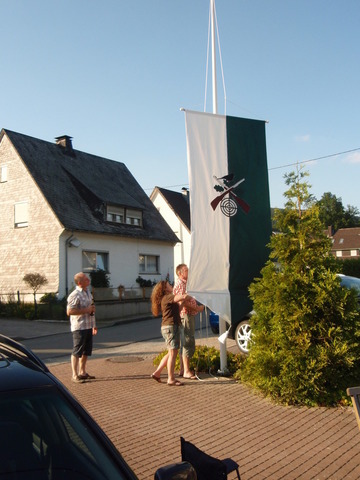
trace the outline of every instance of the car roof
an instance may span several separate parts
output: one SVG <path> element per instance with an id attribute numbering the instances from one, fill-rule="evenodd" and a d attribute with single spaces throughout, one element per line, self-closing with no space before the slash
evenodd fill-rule
<path id="1" fill-rule="evenodd" d="M 47 367 L 41 360 L 25 347 L 21 344 L 3 335 L 0 335 L 0 392 L 28 389 L 28 388 L 54 386 L 55 382 Z"/>
<path id="2" fill-rule="evenodd" d="M 360 279 L 356 277 L 344 275 L 342 274 L 338 274 L 338 275 L 340 279 L 341 285 L 347 288 L 354 288 L 359 291 L 360 291 Z"/>

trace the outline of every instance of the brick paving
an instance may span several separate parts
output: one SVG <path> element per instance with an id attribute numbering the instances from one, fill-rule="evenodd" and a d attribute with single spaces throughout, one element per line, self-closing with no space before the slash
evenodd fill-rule
<path id="1" fill-rule="evenodd" d="M 155 470 L 160 466 L 181 461 L 180 452 L 180 435 L 192 442 L 207 453 L 218 458 L 230 457 L 239 463 L 242 480 L 259 479 L 299 479 L 303 480 L 316 479 L 360 479 L 360 434 L 352 407 L 331 409 L 325 408 L 286 407 L 272 404 L 231 379 L 200 374 L 201 381 L 185 380 L 185 387 L 170 387 L 166 385 L 166 374 L 161 385 L 151 379 L 153 353 L 138 344 L 122 353 L 90 359 L 88 365 L 90 373 L 96 375 L 96 379 L 82 384 L 73 384 L 70 379 L 70 363 L 65 363 L 49 366 L 51 371 L 60 379 L 94 417 L 105 431 L 141 480 L 153 480 Z M 162 344 L 155 343 L 150 350 L 162 350 Z M 236 475 L 230 474 L 229 480 L 235 479 Z"/>
<path id="2" fill-rule="evenodd" d="M 180 452 L 180 435 L 192 442 L 209 454 L 219 458 L 231 457 L 239 463 L 242 480 L 258 479 L 285 480 L 356 480 L 360 479 L 360 434 L 352 407 L 331 409 L 325 408 L 286 407 L 274 404 L 256 395 L 247 387 L 237 383 L 231 379 L 200 374 L 201 381 L 185 380 L 185 387 L 167 387 L 165 374 L 161 385 L 150 378 L 153 369 L 152 360 L 164 347 L 163 340 L 159 340 L 134 343 L 124 346 L 96 351 L 88 363 L 89 373 L 96 375 L 96 379 L 82 384 L 72 384 L 69 358 L 59 360 L 63 363 L 48 365 L 50 369 L 80 401 L 99 423 L 141 480 L 153 480 L 155 470 L 160 466 L 181 461 Z M 15 337 L 28 338 L 59 333 L 68 331 L 68 324 L 60 323 L 19 321 L 0 319 L 0 332 Z M 218 344 L 215 338 L 197 339 L 197 344 Z M 228 349 L 235 352 L 234 342 L 228 339 Z M 237 478 L 231 473 L 229 480 Z"/>

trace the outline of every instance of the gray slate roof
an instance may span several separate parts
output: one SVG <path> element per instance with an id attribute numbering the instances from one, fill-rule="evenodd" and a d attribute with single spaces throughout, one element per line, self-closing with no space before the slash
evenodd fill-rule
<path id="1" fill-rule="evenodd" d="M 52 209 L 64 228 L 70 231 L 79 231 L 170 242 L 175 243 L 179 241 L 176 236 L 154 206 L 149 198 L 123 163 L 82 152 L 74 149 L 72 156 L 62 146 L 8 130 L 3 128 L 0 134 L 0 142 L 5 134 L 8 137 Z M 143 210 L 143 227 L 123 224 L 109 223 L 105 221 L 106 204 L 122 206 Z"/>

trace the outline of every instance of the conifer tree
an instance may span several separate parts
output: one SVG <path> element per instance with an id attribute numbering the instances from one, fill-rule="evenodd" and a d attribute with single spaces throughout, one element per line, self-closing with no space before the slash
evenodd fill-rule
<path id="1" fill-rule="evenodd" d="M 360 380 L 360 322 L 355 292 L 341 287 L 339 278 L 336 274 L 337 264 L 330 252 L 331 242 L 325 235 L 319 217 L 318 207 L 309 192 L 310 187 L 305 178 L 309 174 L 300 169 L 285 176 L 285 181 L 289 188 L 284 194 L 287 200 L 284 210 L 275 212 L 280 233 L 272 236 L 270 243 L 270 258 L 261 272 L 261 278 L 256 279 L 249 289 L 256 313 L 252 320 L 252 341 L 249 355 L 238 374 L 241 380 L 251 384 L 268 396 L 287 404 L 318 405 L 334 405 L 347 402 L 346 388 L 358 384 Z"/>

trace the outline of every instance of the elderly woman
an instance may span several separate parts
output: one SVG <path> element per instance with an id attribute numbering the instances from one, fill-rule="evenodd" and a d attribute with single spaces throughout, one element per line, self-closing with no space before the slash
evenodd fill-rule
<path id="1" fill-rule="evenodd" d="M 185 301 L 190 297 L 186 294 L 182 294 L 174 295 L 172 286 L 166 281 L 160 281 L 154 286 L 151 297 L 151 302 L 152 312 L 154 316 L 162 315 L 161 332 L 167 346 L 168 352 L 162 359 L 157 369 L 150 377 L 161 383 L 160 374 L 167 365 L 168 375 L 167 385 L 171 386 L 182 386 L 183 384 L 175 379 L 175 365 L 176 359 L 180 345 L 180 328 L 181 324 L 180 309 Z"/>

